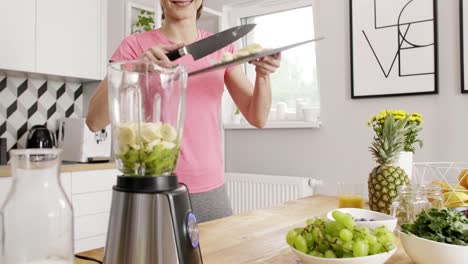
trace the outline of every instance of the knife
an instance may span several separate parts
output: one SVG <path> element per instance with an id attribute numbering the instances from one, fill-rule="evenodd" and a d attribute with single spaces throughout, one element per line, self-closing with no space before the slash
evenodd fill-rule
<path id="1" fill-rule="evenodd" d="M 176 50 L 171 51 L 165 54 L 171 62 L 185 55 L 190 54 L 193 56 L 194 60 L 197 60 L 218 50 L 243 37 L 254 28 L 257 24 L 247 24 L 245 25 L 237 26 L 218 33 Z"/>

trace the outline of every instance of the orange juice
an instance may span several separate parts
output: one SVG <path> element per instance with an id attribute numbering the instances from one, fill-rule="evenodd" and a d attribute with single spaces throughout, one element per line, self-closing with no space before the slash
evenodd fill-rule
<path id="1" fill-rule="evenodd" d="M 363 199 L 362 195 L 339 195 L 339 208 L 363 208 Z"/>

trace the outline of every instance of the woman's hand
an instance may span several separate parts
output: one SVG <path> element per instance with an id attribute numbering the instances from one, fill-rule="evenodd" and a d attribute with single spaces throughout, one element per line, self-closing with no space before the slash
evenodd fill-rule
<path id="1" fill-rule="evenodd" d="M 183 42 L 178 44 L 166 45 L 156 45 L 150 48 L 143 53 L 139 58 L 141 60 L 147 61 L 147 62 L 159 64 L 164 63 L 172 63 L 165 54 L 169 52 L 183 47 L 184 46 Z"/>
<path id="2" fill-rule="evenodd" d="M 256 70 L 257 77 L 265 77 L 272 73 L 273 73 L 280 67 L 281 57 L 281 53 L 278 53 L 271 56 L 264 57 L 253 61 L 250 61 L 249 63 L 256 66 L 255 70 Z"/>

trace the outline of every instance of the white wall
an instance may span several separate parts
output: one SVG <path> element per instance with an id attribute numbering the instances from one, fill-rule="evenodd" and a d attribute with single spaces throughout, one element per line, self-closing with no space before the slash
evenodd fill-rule
<path id="1" fill-rule="evenodd" d="M 352 100 L 350 96 L 350 63 L 349 0 L 315 0 L 317 27 L 318 34 L 327 37 L 318 46 L 318 65 L 321 90 L 321 99 L 323 128 L 317 129 L 247 130 L 226 130 L 226 171 L 234 172 L 262 173 L 280 175 L 291 175 L 320 178 L 326 183 L 319 191 L 325 193 L 336 193 L 336 181 L 343 180 L 366 183 L 368 175 L 374 164 L 368 149 L 372 136 L 372 131 L 364 124 L 371 116 L 386 108 L 399 108 L 422 113 L 424 120 L 424 131 L 420 134 L 426 146 L 416 152 L 415 161 L 468 161 L 468 117 L 468 96 L 460 93 L 459 5 L 457 0 L 438 1 L 439 21 L 439 95 L 434 95 Z"/>

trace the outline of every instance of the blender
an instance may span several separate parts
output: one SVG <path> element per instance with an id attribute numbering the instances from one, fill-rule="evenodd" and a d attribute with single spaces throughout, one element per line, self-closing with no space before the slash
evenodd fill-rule
<path id="1" fill-rule="evenodd" d="M 185 185 L 179 183 L 174 171 L 177 163 L 183 131 L 187 74 L 186 67 L 161 65 L 139 61 L 125 61 L 110 64 L 108 70 L 108 91 L 109 113 L 112 129 L 112 145 L 118 168 L 122 174 L 117 176 L 117 182 L 113 189 L 112 201 L 104 260 L 105 264 L 142 264 L 203 263 L 198 240 L 198 227 L 196 217 L 191 210 L 191 204 L 189 194 Z"/>

